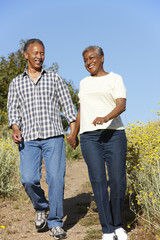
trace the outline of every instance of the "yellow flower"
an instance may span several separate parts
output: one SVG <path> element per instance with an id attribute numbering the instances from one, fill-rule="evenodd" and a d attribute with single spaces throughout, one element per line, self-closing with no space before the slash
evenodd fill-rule
<path id="1" fill-rule="evenodd" d="M 129 193 L 132 194 L 133 192 L 134 191 L 130 190 Z"/>
<path id="2" fill-rule="evenodd" d="M 0 226 L 1 228 L 6 229 L 5 226 L 1 225 L 3 226 Z"/>
<path id="3" fill-rule="evenodd" d="M 153 196 L 153 192 L 152 191 L 149 195 L 149 196 Z"/>
<path id="4" fill-rule="evenodd" d="M 140 170 L 144 170 L 143 166 L 142 168 L 141 166 Z"/>
<path id="5" fill-rule="evenodd" d="M 138 200 L 137 203 L 139 206 L 141 204 L 140 200 Z"/>
<path id="6" fill-rule="evenodd" d="M 157 240 L 160 239 L 160 235 L 156 235 L 156 238 Z"/>

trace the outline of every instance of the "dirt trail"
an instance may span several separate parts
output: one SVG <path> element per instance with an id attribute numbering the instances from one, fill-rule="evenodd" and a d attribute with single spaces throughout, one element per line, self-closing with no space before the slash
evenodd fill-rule
<path id="1" fill-rule="evenodd" d="M 90 201 L 91 193 L 83 193 L 82 189 L 84 184 L 88 182 L 88 175 L 86 166 L 83 160 L 75 162 L 71 162 L 67 161 L 65 183 L 64 208 L 64 227 L 67 232 L 67 240 L 82 240 L 85 235 L 86 228 L 79 224 L 79 220 L 85 216 L 87 211 L 79 211 L 78 205 L 79 207 L 82 203 L 87 209 L 87 204 L 89 205 Z M 0 228 L 0 240 L 21 240 L 25 239 L 30 240 L 49 240 L 54 239 L 49 236 L 49 232 L 39 233 L 35 230 L 34 223 L 35 213 L 32 207 L 32 205 L 27 196 L 23 200 L 9 201 L 4 201 L 0 200 L 0 226 L 2 225 L 6 227 L 6 229 Z M 42 186 L 47 194 L 47 186 L 45 182 L 45 177 L 44 170 L 43 168 Z"/>
<path id="2" fill-rule="evenodd" d="M 67 232 L 67 240 L 83 240 L 86 235 L 86 231 L 91 228 L 95 228 L 100 229 L 100 224 L 89 227 L 80 225 L 81 219 L 85 218 L 91 203 L 93 196 L 92 192 L 88 192 L 88 188 L 85 188 L 85 184 L 89 183 L 87 168 L 85 164 L 83 158 L 78 161 L 74 162 L 67 161 L 66 170 L 65 184 L 64 203 L 64 228 Z M 22 193 L 23 197 L 18 200 L 14 201 L 4 201 L 0 198 L 0 226 L 4 226 L 5 228 L 0 227 L 0 240 L 21 240 L 25 239 L 30 240 L 50 240 L 55 238 L 49 236 L 49 232 L 37 233 L 34 224 L 35 212 L 30 201 L 22 188 Z M 147 237 L 143 233 L 143 229 L 139 228 L 135 228 L 130 232 L 128 234 L 129 239 L 140 240 L 138 239 L 144 240 L 151 239 Z M 128 207 L 127 204 L 124 209 L 124 227 L 125 225 L 135 219 Z M 43 166 L 42 171 L 42 179 L 41 183 L 46 194 L 48 187 L 45 181 L 45 170 Z M 152 239 L 157 239 L 158 238 L 153 237 Z"/>

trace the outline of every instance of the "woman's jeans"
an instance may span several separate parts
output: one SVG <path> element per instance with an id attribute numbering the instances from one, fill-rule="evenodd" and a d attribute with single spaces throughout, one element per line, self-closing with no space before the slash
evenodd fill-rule
<path id="1" fill-rule="evenodd" d="M 62 228 L 63 222 L 62 220 L 63 216 L 63 204 L 64 186 L 65 166 L 66 168 L 65 155 L 65 151 L 64 136 L 60 136 L 41 140 L 36 140 L 23 142 L 19 145 L 20 157 L 20 165 L 21 181 L 24 187 L 26 192 L 30 198 L 33 204 L 34 209 L 38 212 L 43 212 L 49 210 L 49 214 L 47 219 L 48 223 L 48 227 L 51 228 L 55 226 L 61 226 Z M 42 158 L 44 158 L 45 167 L 46 171 L 46 181 L 49 187 L 48 192 L 49 204 L 45 197 L 44 191 L 42 189 L 40 185 L 41 174 L 42 162 Z"/>
<path id="2" fill-rule="evenodd" d="M 103 233 L 110 233 L 114 232 L 116 228 L 122 227 L 122 212 L 125 194 L 126 186 L 126 158 L 127 142 L 125 132 L 124 130 L 99 130 L 97 131 L 93 131 L 81 134 L 80 138 L 82 153 L 88 167 L 89 176 L 92 186 L 98 211 Z M 108 175 L 108 181 L 107 181 L 105 165 L 107 165 Z M 111 189 L 108 193 L 108 186 Z"/>

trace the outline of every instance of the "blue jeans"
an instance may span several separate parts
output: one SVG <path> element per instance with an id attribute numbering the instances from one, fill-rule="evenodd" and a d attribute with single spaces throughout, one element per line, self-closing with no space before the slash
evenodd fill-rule
<path id="1" fill-rule="evenodd" d="M 42 212 L 47 211 L 48 207 L 50 211 L 47 220 L 49 229 L 55 226 L 63 227 L 63 220 L 62 222 L 63 214 L 63 207 L 64 185 L 64 180 L 66 163 L 65 156 L 65 151 L 64 136 L 59 136 L 41 140 L 36 140 L 23 142 L 19 145 L 20 157 L 20 165 L 21 181 L 24 187 L 26 192 L 31 200 L 33 204 L 34 209 L 38 212 Z M 44 192 L 40 185 L 42 162 L 42 158 L 44 158 L 45 167 L 46 171 L 46 181 L 49 187 L 48 193 L 49 204 L 47 200 L 46 200 Z"/>
<path id="2" fill-rule="evenodd" d="M 81 134 L 80 138 L 82 153 L 86 162 L 88 169 L 89 176 L 94 194 L 99 216 L 100 221 L 102 228 L 102 233 L 110 233 L 114 232 L 116 228 L 122 227 L 122 212 L 125 194 L 126 186 L 126 158 L 127 142 L 125 132 L 124 130 L 99 130 L 97 131 L 93 131 Z M 105 165 L 107 165 L 108 175 L 108 180 L 107 182 L 106 170 Z M 108 187 L 111 189 L 109 194 Z"/>

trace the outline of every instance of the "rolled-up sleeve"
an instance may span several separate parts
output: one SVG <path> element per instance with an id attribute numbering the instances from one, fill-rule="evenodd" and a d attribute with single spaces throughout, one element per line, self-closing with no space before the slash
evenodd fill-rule
<path id="1" fill-rule="evenodd" d="M 58 75 L 57 82 L 57 95 L 61 106 L 63 111 L 64 115 L 66 118 L 68 122 L 69 123 L 70 123 L 76 120 L 76 117 L 75 108 L 72 101 L 71 96 L 67 87 L 63 79 Z"/>
<path id="2" fill-rule="evenodd" d="M 20 110 L 20 106 L 19 99 L 16 88 L 15 87 L 14 82 L 13 80 L 10 84 L 8 94 L 7 110 L 8 114 L 8 124 L 10 128 L 13 124 L 14 124 L 18 125 L 20 128 L 21 121 Z"/>

